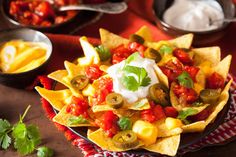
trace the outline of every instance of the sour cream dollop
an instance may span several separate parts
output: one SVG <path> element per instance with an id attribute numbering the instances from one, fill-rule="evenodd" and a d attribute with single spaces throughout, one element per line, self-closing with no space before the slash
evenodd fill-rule
<path id="1" fill-rule="evenodd" d="M 148 75 L 148 76 L 151 80 L 149 85 L 147 86 L 141 86 L 135 91 L 128 90 L 126 87 L 124 87 L 121 81 L 122 77 L 126 76 L 125 75 L 124 71 L 122 71 L 122 69 L 125 65 L 126 64 L 125 60 L 108 68 L 107 74 L 113 79 L 113 88 L 114 92 L 121 94 L 125 99 L 128 103 L 132 103 L 137 101 L 137 100 L 141 98 L 145 98 L 148 94 L 148 90 L 150 86 L 154 84 L 159 82 L 159 81 L 155 72 L 154 67 L 156 64 L 154 60 L 141 57 L 140 55 L 137 55 L 136 59 L 127 64 L 129 65 L 145 69 Z"/>
<path id="2" fill-rule="evenodd" d="M 213 30 L 218 28 L 222 26 L 223 25 L 223 21 L 222 21 L 218 19 L 223 19 L 224 15 L 223 10 L 221 6 L 217 1 L 213 0 L 175 0 L 175 1 L 171 7 L 166 10 L 163 16 L 163 20 L 167 23 L 177 28 L 184 29 L 190 31 L 200 31 Z M 210 22 L 215 20 L 219 20 L 219 21 L 215 22 Z"/>

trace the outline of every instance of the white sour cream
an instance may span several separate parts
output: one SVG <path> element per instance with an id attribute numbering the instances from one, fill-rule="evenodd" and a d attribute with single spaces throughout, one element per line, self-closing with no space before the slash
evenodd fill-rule
<path id="1" fill-rule="evenodd" d="M 150 86 L 154 84 L 159 82 L 156 74 L 154 69 L 155 61 L 151 59 L 143 58 L 142 57 L 138 55 L 136 59 L 133 61 L 131 61 L 128 65 L 144 68 L 148 74 L 148 77 L 150 77 L 151 81 L 149 85 L 144 87 L 142 86 L 139 87 L 138 90 L 134 91 L 131 91 L 125 88 L 121 82 L 121 78 L 125 75 L 122 69 L 124 67 L 125 63 L 125 61 L 123 61 L 110 67 L 109 67 L 107 72 L 109 76 L 113 79 L 113 88 L 114 92 L 121 94 L 127 101 L 128 103 L 132 103 L 137 101 L 138 99 L 146 97 L 148 94 L 148 90 Z"/>
<path id="2" fill-rule="evenodd" d="M 223 25 L 223 21 L 219 21 L 212 23 L 210 22 L 212 21 L 222 19 L 224 18 L 224 15 L 223 10 L 221 6 L 217 1 L 213 0 L 175 0 L 174 4 L 169 8 L 166 10 L 163 16 L 163 20 L 167 23 L 177 28 L 184 29 L 190 31 L 204 31 L 217 29 Z"/>

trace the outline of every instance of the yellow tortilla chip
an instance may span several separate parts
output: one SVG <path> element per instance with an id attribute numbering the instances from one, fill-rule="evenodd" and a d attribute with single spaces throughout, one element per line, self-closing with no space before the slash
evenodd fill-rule
<path id="1" fill-rule="evenodd" d="M 93 132 L 89 131 L 87 136 L 89 140 L 90 140 L 96 144 L 100 147 L 105 150 L 117 152 L 131 150 L 129 149 L 122 149 L 115 146 L 112 140 L 112 138 L 107 137 L 107 136 L 104 131 L 101 128 Z M 136 149 L 143 145 L 143 144 L 140 143 L 139 145 L 132 149 Z"/>
<path id="2" fill-rule="evenodd" d="M 154 69 L 158 78 L 162 84 L 163 84 L 167 87 L 169 87 L 168 77 L 167 77 L 157 65 L 154 65 Z"/>
<path id="3" fill-rule="evenodd" d="M 112 33 L 107 30 L 101 28 L 99 29 L 101 41 L 102 45 L 109 49 L 112 49 L 117 47 L 123 44 L 126 45 L 129 43 L 129 40 L 117 35 Z"/>
<path id="4" fill-rule="evenodd" d="M 193 39 L 193 34 L 187 34 L 176 38 L 172 40 L 169 40 L 170 43 L 179 48 L 183 48 L 188 49 L 191 47 Z"/>
<path id="5" fill-rule="evenodd" d="M 156 152 L 162 154 L 171 156 L 175 156 L 177 152 L 179 146 L 180 140 L 180 135 L 177 135 L 173 136 L 157 139 L 156 143 L 149 146 L 141 147 L 149 151 Z"/>
<path id="6" fill-rule="evenodd" d="M 192 50 L 194 53 L 193 59 L 196 66 L 197 65 L 198 65 L 204 62 L 205 61 L 209 61 L 213 66 L 217 65 L 220 61 L 221 57 L 221 51 L 219 47 L 215 46 L 213 47 L 197 48 L 192 49 Z"/>
<path id="7" fill-rule="evenodd" d="M 232 55 L 230 55 L 226 56 L 222 61 L 221 60 L 215 68 L 214 66 L 214 71 L 218 73 L 226 80 L 230 67 L 231 62 L 232 58 Z"/>
<path id="8" fill-rule="evenodd" d="M 166 45 L 170 46 L 171 45 L 168 41 L 164 41 L 152 42 L 148 42 L 148 41 L 143 44 L 149 48 L 152 48 L 156 50 L 159 50 L 162 45 Z"/>
<path id="9" fill-rule="evenodd" d="M 64 65 L 68 73 L 69 77 L 73 78 L 74 77 L 79 75 L 83 75 L 84 73 L 84 67 L 77 65 L 68 61 L 66 61 L 65 60 Z"/>
<path id="10" fill-rule="evenodd" d="M 87 37 L 84 36 L 80 38 L 80 43 L 84 53 L 85 57 L 84 56 L 82 61 L 80 57 L 78 60 L 78 63 L 81 65 L 99 64 L 100 62 L 100 58 L 98 53 L 92 44 L 89 43 Z"/>
<path id="11" fill-rule="evenodd" d="M 73 117 L 75 117 L 75 116 L 71 114 L 66 112 L 66 109 L 68 105 L 67 105 L 63 107 L 59 112 L 53 119 L 53 121 L 65 126 L 70 127 L 78 127 L 89 126 L 93 126 L 93 124 L 91 120 L 87 120 L 89 121 L 83 124 L 70 124 L 69 121 L 70 121 L 69 119 Z"/>
<path id="12" fill-rule="evenodd" d="M 183 132 L 182 128 L 179 127 L 169 130 L 166 125 L 165 120 L 165 119 L 161 120 L 160 120 L 154 123 L 155 127 L 156 126 L 158 130 L 158 137 L 157 135 L 158 139 L 160 137 L 167 137 L 181 134 Z"/>
<path id="13" fill-rule="evenodd" d="M 44 88 L 37 86 L 35 88 L 37 92 L 51 104 L 55 109 L 60 111 L 67 103 L 68 105 L 71 99 L 72 95 L 72 94 L 70 90 L 68 89 L 60 90 L 56 91 L 52 90 L 48 90 Z"/>
<path id="14" fill-rule="evenodd" d="M 205 121 L 200 121 L 187 125 L 183 126 L 183 132 L 200 132 L 204 130 L 206 126 L 214 120 L 218 114 L 224 107 L 227 103 L 229 98 L 229 89 L 232 82 L 232 80 L 230 80 L 225 87 L 221 94 L 217 103 L 218 104 L 215 104 L 211 105 L 213 111 Z"/>
<path id="15" fill-rule="evenodd" d="M 147 26 L 143 26 L 134 34 L 140 35 L 138 36 L 144 37 L 142 38 L 146 41 L 152 41 L 152 34 L 150 30 Z"/>

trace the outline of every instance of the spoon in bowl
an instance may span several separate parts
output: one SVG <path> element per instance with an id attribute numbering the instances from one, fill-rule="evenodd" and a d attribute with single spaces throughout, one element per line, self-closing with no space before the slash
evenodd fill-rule
<path id="1" fill-rule="evenodd" d="M 114 3 L 108 2 L 104 2 L 106 3 L 96 4 L 86 4 L 72 5 L 64 6 L 57 8 L 59 11 L 77 10 L 87 10 L 101 12 L 111 14 L 118 14 L 124 12 L 127 8 L 127 4 L 124 2 L 118 2 Z"/>

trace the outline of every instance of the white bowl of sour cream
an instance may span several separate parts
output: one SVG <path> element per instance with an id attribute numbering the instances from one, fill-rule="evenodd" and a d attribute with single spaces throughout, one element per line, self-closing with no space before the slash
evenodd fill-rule
<path id="1" fill-rule="evenodd" d="M 177 36 L 188 33 L 194 33 L 195 37 L 194 44 L 199 45 L 212 42 L 221 38 L 225 33 L 225 29 L 229 24 L 222 21 L 219 19 L 229 18 L 233 18 L 235 15 L 235 8 L 232 0 L 160 0 L 162 1 L 156 0 L 153 4 L 153 9 L 155 14 L 157 18 L 156 21 L 158 26 L 163 30 L 169 34 L 175 36 Z M 217 22 L 211 22 L 217 20 Z"/>

